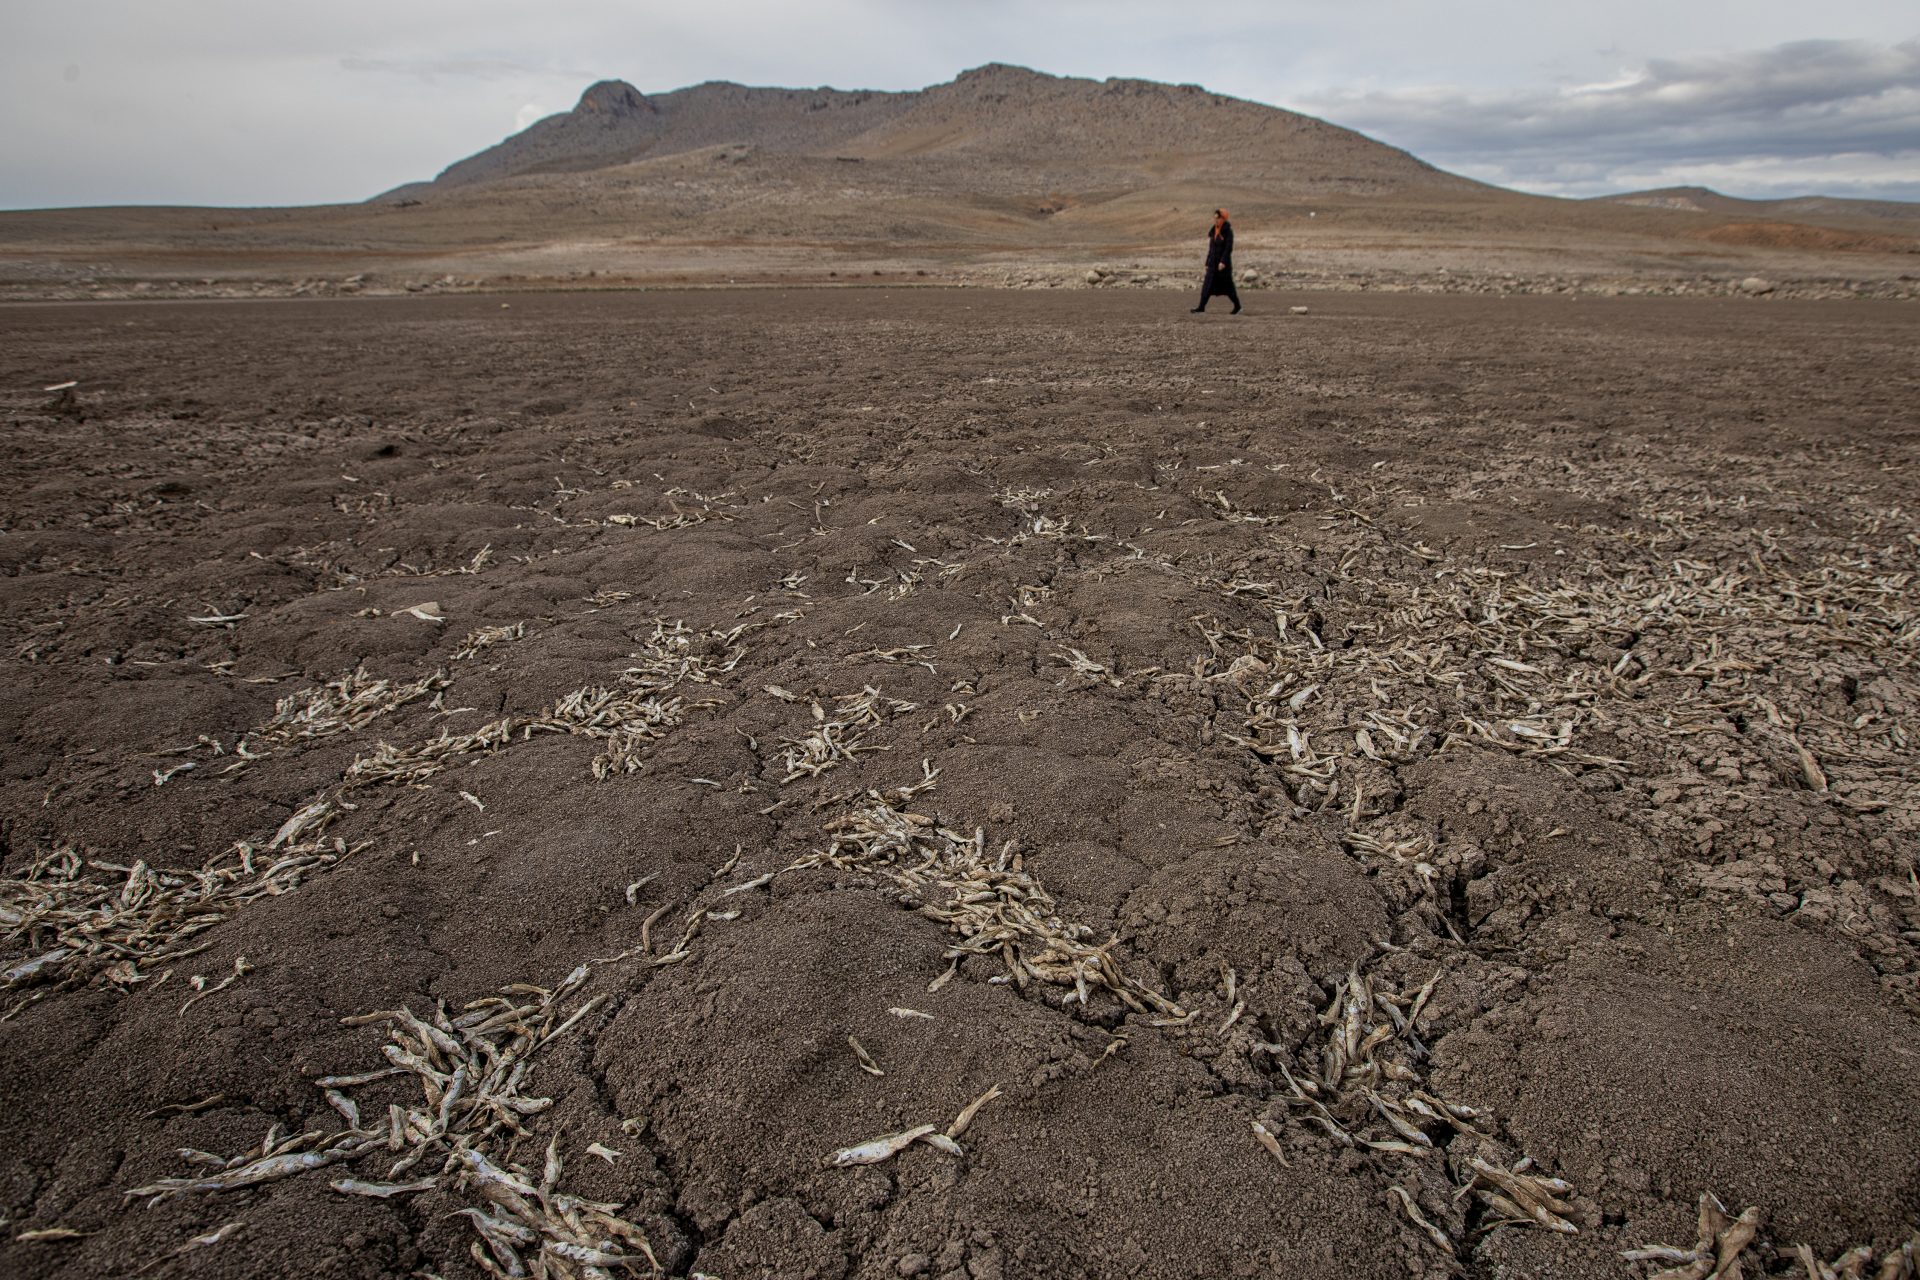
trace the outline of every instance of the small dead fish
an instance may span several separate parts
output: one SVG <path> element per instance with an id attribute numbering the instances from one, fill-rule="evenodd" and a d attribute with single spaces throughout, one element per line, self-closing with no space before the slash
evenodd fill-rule
<path id="1" fill-rule="evenodd" d="M 564 1241 L 545 1241 L 542 1247 L 547 1252 L 585 1267 L 602 1269 L 619 1266 L 637 1268 L 645 1264 L 658 1274 L 660 1268 L 650 1255 L 627 1254 Z"/>
<path id="2" fill-rule="evenodd" d="M 155 788 L 163 786 L 176 775 L 196 768 L 196 763 L 188 761 L 166 770 L 154 770 L 152 775 Z"/>
<path id="3" fill-rule="evenodd" d="M 958 1143 L 948 1136 L 938 1133 L 931 1133 L 921 1137 L 921 1141 L 951 1156 L 958 1157 L 964 1157 L 964 1150 Z"/>
<path id="4" fill-rule="evenodd" d="M 1367 1097 L 1381 1117 L 1406 1141 L 1422 1147 L 1432 1147 L 1432 1141 L 1425 1133 L 1405 1119 L 1396 1108 L 1372 1090 L 1367 1090 Z"/>
<path id="5" fill-rule="evenodd" d="M 1291 1166 L 1275 1136 L 1258 1119 L 1251 1122 L 1251 1129 L 1256 1139 L 1282 1166 Z"/>
<path id="6" fill-rule="evenodd" d="M 620 1152 L 604 1146 L 597 1141 L 588 1145 L 586 1149 L 587 1154 L 597 1156 L 611 1165 L 624 1154 Z"/>
<path id="7" fill-rule="evenodd" d="M 329 1104 L 344 1118 L 350 1128 L 357 1129 L 361 1128 L 361 1120 L 357 1104 L 354 1100 L 335 1089 L 325 1089 L 324 1095 Z"/>
<path id="8" fill-rule="evenodd" d="M 1443 1231 L 1421 1214 L 1410 1194 L 1402 1187 L 1396 1184 L 1388 1186 L 1389 1193 L 1399 1204 L 1404 1214 L 1438 1246 L 1451 1256 L 1453 1252 L 1453 1243 Z"/>
<path id="9" fill-rule="evenodd" d="M 297 839 L 300 834 L 323 819 L 333 808 L 332 802 L 324 798 L 315 801 L 297 811 L 284 822 L 269 842 L 268 848 L 272 850 Z"/>
<path id="10" fill-rule="evenodd" d="M 889 1007 L 887 1012 L 895 1017 L 903 1019 L 917 1019 L 934 1020 L 934 1015 L 914 1009 L 902 1007 Z"/>
<path id="11" fill-rule="evenodd" d="M 0 972 L 0 980 L 9 986 L 22 985 L 29 979 L 39 976 L 42 971 L 58 964 L 74 953 L 68 948 L 54 948 Z"/>
<path id="12" fill-rule="evenodd" d="M 406 1183 L 390 1183 L 372 1182 L 349 1178 L 333 1179 L 329 1184 L 334 1191 L 344 1194 L 383 1199 L 399 1195 L 421 1192 L 433 1189 L 438 1183 L 437 1178 L 428 1178 Z"/>
<path id="13" fill-rule="evenodd" d="M 1664 1245 L 1650 1245 L 1622 1252 L 1620 1256 L 1629 1261 L 1647 1261 L 1686 1264 L 1698 1260 L 1700 1256 L 1699 1250 L 1690 1250 Z"/>
<path id="14" fill-rule="evenodd" d="M 93 1234 L 63 1227 L 32 1229 L 18 1233 L 12 1239 L 17 1243 L 46 1243 L 81 1239 Z"/>
<path id="15" fill-rule="evenodd" d="M 945 1131 L 947 1137 L 957 1139 L 965 1134 L 979 1110 L 989 1102 L 1002 1096 L 1002 1089 L 996 1084 L 964 1107 Z"/>
<path id="16" fill-rule="evenodd" d="M 403 1069 L 394 1065 L 381 1069 L 349 1075 L 320 1077 L 314 1081 L 315 1085 L 322 1088 L 338 1088 L 353 1087 L 401 1073 Z M 196 1106 L 211 1105 L 208 1103 L 196 1104 Z"/>
<path id="17" fill-rule="evenodd" d="M 884 1136 L 833 1152 L 829 1162 L 836 1167 L 882 1163 L 936 1130 L 936 1125 L 925 1124 L 902 1132 Z"/>
<path id="18" fill-rule="evenodd" d="M 127 1198 L 146 1196 L 163 1197 L 198 1192 L 235 1190 L 318 1168 L 364 1153 L 365 1147 L 357 1146 L 326 1151 L 307 1151 L 258 1159 L 224 1173 L 204 1178 L 168 1178 L 122 1193 Z"/>
<path id="19" fill-rule="evenodd" d="M 847 1040 L 855 1055 L 862 1070 L 876 1076 L 884 1076 L 885 1072 L 877 1064 L 860 1043 L 853 1036 L 848 1036 Z"/>
<path id="20" fill-rule="evenodd" d="M 215 1245 L 244 1229 L 246 1223 L 239 1221 L 234 1221 L 225 1224 L 215 1230 L 192 1238 L 168 1254 L 149 1263 L 134 1274 L 141 1274 L 173 1259 L 197 1249 Z"/>
<path id="21" fill-rule="evenodd" d="M 225 1100 L 226 1094 L 215 1094 L 196 1102 L 183 1104 L 168 1104 L 147 1113 L 143 1118 L 158 1118 L 178 1114 L 193 1114 L 211 1107 Z"/>

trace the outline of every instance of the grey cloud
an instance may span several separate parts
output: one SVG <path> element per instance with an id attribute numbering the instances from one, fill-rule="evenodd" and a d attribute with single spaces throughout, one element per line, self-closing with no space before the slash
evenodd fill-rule
<path id="1" fill-rule="evenodd" d="M 1695 172 L 1731 176 L 1759 196 L 1841 182 L 1849 193 L 1911 198 L 1920 188 L 1920 38 L 1890 45 L 1863 41 L 1810 40 L 1736 54 L 1656 59 L 1610 83 L 1487 94 L 1445 87 L 1324 95 L 1298 105 L 1411 150 L 1434 162 L 1483 178 L 1554 193 L 1592 194 L 1656 176 L 1683 183 Z"/>

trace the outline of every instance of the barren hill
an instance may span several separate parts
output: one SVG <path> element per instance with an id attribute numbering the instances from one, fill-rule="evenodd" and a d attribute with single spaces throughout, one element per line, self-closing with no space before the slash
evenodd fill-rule
<path id="1" fill-rule="evenodd" d="M 1854 199 L 1811 194 L 1777 199 L 1752 199 L 1730 196 L 1706 187 L 1686 186 L 1623 193 L 1599 197 L 1595 201 L 1682 212 L 1713 213 L 1747 217 L 1830 218 L 1866 218 L 1920 221 L 1920 204 L 1899 201 Z"/>
<path id="2" fill-rule="evenodd" d="M 1416 187 L 1457 190 L 1479 187 L 1360 134 L 1305 115 L 1186 86 L 1138 80 L 1065 78 L 993 63 L 922 91 L 898 92 L 781 89 L 712 82 L 649 97 L 623 81 L 602 81 L 589 88 L 572 111 L 542 120 L 488 150 L 449 166 L 429 187 L 444 189 L 524 175 L 590 171 L 722 146 L 833 160 L 914 160 L 930 168 L 960 165 L 978 182 L 1014 176 L 1029 183 L 1035 174 L 1097 175 L 1122 186 L 1180 178 L 1258 180 L 1280 190 L 1384 193 Z"/>

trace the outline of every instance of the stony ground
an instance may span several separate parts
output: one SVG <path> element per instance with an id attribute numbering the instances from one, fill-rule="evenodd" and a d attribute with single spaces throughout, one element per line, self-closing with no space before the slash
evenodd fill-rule
<path id="1" fill-rule="evenodd" d="M 1254 295 L 1244 316 L 1189 316 L 1173 294 L 918 289 L 9 307 L 0 311 L 0 410 L 6 417 L 0 809 L 0 1268 L 17 1277 L 594 1275 L 818 1276 L 1479 1276 L 1802 1275 L 1810 1262 L 1893 1276 L 1920 1217 L 1920 790 L 1906 724 L 1916 709 L 1920 310 L 1875 302 Z"/>

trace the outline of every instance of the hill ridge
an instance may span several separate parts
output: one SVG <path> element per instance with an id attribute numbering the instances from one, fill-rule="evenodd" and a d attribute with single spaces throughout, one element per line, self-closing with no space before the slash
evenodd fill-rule
<path id="1" fill-rule="evenodd" d="M 991 62 L 962 72 L 950 81 L 914 90 L 761 87 L 714 80 L 650 94 L 621 79 L 604 79 L 590 86 L 573 109 L 540 120 L 405 191 L 444 190 L 535 175 L 590 172 L 722 146 L 751 147 L 779 155 L 911 162 L 924 167 L 986 159 L 1030 171 L 1032 188 L 1048 189 L 1052 174 L 1107 175 L 1106 186 L 1135 187 L 1184 177 L 1269 183 L 1278 171 L 1285 184 L 1309 189 L 1334 186 L 1381 193 L 1416 187 L 1478 189 L 1482 185 L 1439 169 L 1410 154 L 1313 116 L 1208 90 L 1200 85 L 1115 77 L 1099 80 L 1055 75 L 1008 63 Z"/>

